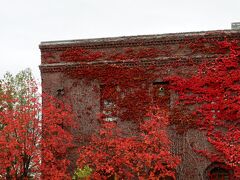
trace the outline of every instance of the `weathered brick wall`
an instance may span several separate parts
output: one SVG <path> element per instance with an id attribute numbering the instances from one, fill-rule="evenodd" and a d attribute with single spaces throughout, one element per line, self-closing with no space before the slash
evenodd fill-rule
<path id="1" fill-rule="evenodd" d="M 77 68 L 90 68 L 98 66 L 103 66 L 107 64 L 114 64 L 128 67 L 132 67 L 136 66 L 136 61 L 138 66 L 147 66 L 151 64 L 158 67 L 159 81 L 168 75 L 181 75 L 188 76 L 196 72 L 196 68 L 198 63 L 204 60 L 212 60 L 217 54 L 204 54 L 197 51 L 193 52 L 189 47 L 184 44 L 187 42 L 193 42 L 202 38 L 209 39 L 222 40 L 226 37 L 230 39 L 240 38 L 240 31 L 211 31 L 209 32 L 188 33 L 142 36 L 113 38 L 80 40 L 48 42 L 44 42 L 40 44 L 41 54 L 41 63 L 40 67 L 42 78 L 43 91 L 59 98 L 65 97 L 65 100 L 72 105 L 77 115 L 77 120 L 80 125 L 80 129 L 72 129 L 76 136 L 87 137 L 92 133 L 98 129 L 97 114 L 101 112 L 100 105 L 100 89 L 101 83 L 97 79 L 89 83 L 82 78 L 67 76 L 65 72 L 70 72 Z M 208 149 L 209 145 L 203 133 L 196 130 L 190 130 L 183 134 L 176 134 L 174 131 L 168 130 L 173 142 L 173 152 L 182 156 L 182 162 L 178 169 L 178 179 L 205 179 L 204 171 L 210 163 L 204 158 L 193 152 L 192 148 Z M 74 59 L 74 53 L 70 57 L 62 55 L 68 51 L 77 48 L 81 48 L 94 54 L 95 56 L 86 60 L 82 59 Z M 145 57 L 140 55 L 137 59 L 132 59 L 125 54 L 128 48 L 136 52 L 140 52 L 145 49 L 157 49 L 160 53 L 156 56 Z M 120 122 L 119 125 L 128 129 L 133 126 L 126 122 Z M 171 93 L 170 98 L 171 109 L 174 104 L 175 95 Z M 118 54 L 125 55 L 121 60 L 115 61 Z M 102 55 L 96 58 L 98 52 Z M 166 70 L 166 64 L 170 64 Z M 77 157 L 71 156 L 72 160 Z"/>

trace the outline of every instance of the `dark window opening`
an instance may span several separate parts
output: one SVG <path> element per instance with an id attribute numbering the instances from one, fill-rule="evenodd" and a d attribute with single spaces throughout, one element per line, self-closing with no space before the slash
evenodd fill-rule
<path id="1" fill-rule="evenodd" d="M 156 105 L 160 107 L 161 108 L 168 109 L 170 104 L 170 95 L 169 86 L 168 88 L 169 82 L 167 81 L 157 81 L 153 82 L 153 99 L 154 105 Z"/>
<path id="2" fill-rule="evenodd" d="M 233 173 L 232 169 L 223 163 L 221 163 L 215 162 L 211 164 L 206 170 L 206 174 L 207 178 L 205 179 L 212 180 L 232 180 L 233 178 Z"/>
<path id="3" fill-rule="evenodd" d="M 153 85 L 169 85 L 169 82 L 167 81 L 155 81 L 154 80 Z"/>
<path id="4" fill-rule="evenodd" d="M 57 96 L 63 96 L 64 94 L 64 88 L 61 88 L 57 89 Z"/>
<path id="5" fill-rule="evenodd" d="M 219 167 L 216 167 L 210 171 L 209 175 L 209 179 L 212 180 L 220 180 L 218 179 L 225 180 L 230 180 L 230 172 L 227 170 L 223 168 Z"/>

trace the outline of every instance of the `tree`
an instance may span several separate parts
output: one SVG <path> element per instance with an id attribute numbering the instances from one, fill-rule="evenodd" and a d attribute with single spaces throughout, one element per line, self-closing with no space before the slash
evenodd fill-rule
<path id="1" fill-rule="evenodd" d="M 175 170 L 179 162 L 179 158 L 171 154 L 170 149 L 170 142 L 165 128 L 168 126 L 168 119 L 162 114 L 160 114 L 158 108 L 154 108 L 155 113 L 151 112 L 147 115 L 149 119 L 140 125 L 140 131 L 136 134 L 126 136 L 116 124 L 115 122 L 106 122 L 102 124 L 98 135 L 93 135 L 88 145 L 80 147 L 80 152 L 81 156 L 78 160 L 78 166 L 82 168 L 88 166 L 94 170 L 92 177 L 96 179 L 100 178 L 105 179 L 115 176 L 121 179 L 131 179 L 135 177 L 142 179 L 151 178 L 149 179 L 170 177 L 175 178 Z"/>
<path id="2" fill-rule="evenodd" d="M 15 77 L 8 73 L 1 82 L 0 105 L 0 121 L 2 128 L 0 131 L 0 174 L 1 178 L 10 179 L 26 179 L 31 178 L 38 179 L 42 178 L 59 179 L 70 179 L 70 175 L 67 171 L 67 167 L 69 163 L 67 156 L 67 149 L 73 146 L 71 133 L 67 129 L 74 125 L 73 116 L 70 107 L 55 99 L 47 95 L 41 96 L 38 92 L 37 86 L 31 74 L 30 70 L 25 70 L 16 75 Z M 43 96 L 44 98 L 44 107 L 42 108 L 40 101 Z"/>
<path id="3" fill-rule="evenodd" d="M 30 69 L 26 69 L 22 71 L 21 71 L 15 76 L 8 72 L 4 75 L 4 78 L 0 80 L 0 93 L 8 96 L 8 98 L 14 99 L 18 99 L 19 101 L 18 103 L 24 104 L 25 100 L 24 96 L 36 96 L 36 92 L 32 92 L 36 90 L 36 84 L 33 77 L 32 73 Z M 10 108 L 14 106 L 14 103 L 10 103 L 8 107 Z"/>
<path id="4" fill-rule="evenodd" d="M 234 41 L 226 40 L 224 41 L 219 41 L 211 42 L 217 47 L 213 52 L 213 49 L 208 49 L 207 52 L 212 52 L 217 54 L 216 50 L 219 52 L 224 52 L 224 54 L 220 54 L 213 62 L 205 62 L 199 66 L 197 74 L 196 74 L 189 78 L 176 76 L 170 78 L 173 90 L 177 92 L 179 96 L 179 105 L 187 107 L 191 109 L 192 114 L 195 118 L 195 120 L 190 121 L 195 128 L 205 131 L 209 142 L 213 145 L 216 151 L 196 150 L 207 157 L 212 161 L 222 162 L 233 169 L 236 177 L 240 177 L 240 123 L 240 52 L 239 41 Z"/>

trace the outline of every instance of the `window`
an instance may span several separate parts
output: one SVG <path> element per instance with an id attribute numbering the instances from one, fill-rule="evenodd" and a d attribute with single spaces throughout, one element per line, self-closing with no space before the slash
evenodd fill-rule
<path id="1" fill-rule="evenodd" d="M 223 168 L 219 167 L 216 167 L 212 169 L 209 174 L 209 179 L 212 180 L 220 180 L 218 179 L 225 180 L 229 180 L 230 178 L 230 172 L 227 170 Z"/>
<path id="2" fill-rule="evenodd" d="M 154 82 L 153 83 L 153 99 L 154 105 L 156 105 L 160 107 L 162 109 L 168 109 L 170 104 L 170 96 L 169 87 L 168 89 L 169 82 L 161 81 L 160 82 L 156 81 Z"/>
<path id="3" fill-rule="evenodd" d="M 233 171 L 228 167 L 224 164 L 222 163 L 215 162 L 213 163 L 209 166 L 208 167 L 206 170 L 206 179 L 211 180 L 229 180 L 233 179 Z"/>
<path id="4" fill-rule="evenodd" d="M 118 120 L 116 119 L 118 118 L 113 115 L 116 105 L 114 104 L 116 103 L 111 102 L 113 101 L 107 100 L 103 100 L 102 108 L 102 112 L 105 117 L 104 118 L 105 121 L 110 122 Z"/>
<path id="5" fill-rule="evenodd" d="M 101 111 L 103 115 L 103 120 L 107 122 L 117 121 L 117 117 L 113 114 L 116 114 L 116 104 L 112 99 L 111 101 L 111 97 L 107 97 L 107 99 L 104 95 L 104 91 L 106 87 L 107 86 L 101 85 L 100 88 L 100 105 Z"/>

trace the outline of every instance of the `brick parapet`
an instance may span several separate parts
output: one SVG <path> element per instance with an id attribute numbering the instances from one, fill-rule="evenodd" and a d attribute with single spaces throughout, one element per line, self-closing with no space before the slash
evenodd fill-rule
<path id="1" fill-rule="evenodd" d="M 187 40 L 191 40 L 194 41 L 195 39 L 202 38 L 212 39 L 219 40 L 223 40 L 224 38 L 235 39 L 240 39 L 240 31 L 234 30 L 221 30 L 217 31 L 208 31 L 196 32 L 180 33 L 176 33 L 156 35 L 129 36 L 122 37 L 104 38 L 89 39 L 79 40 L 55 41 L 42 42 L 39 46 L 42 52 L 49 51 L 61 51 L 67 48 L 72 47 L 80 47 L 86 49 L 98 49 L 114 47 L 116 48 L 121 47 L 128 47 L 151 46 L 155 46 L 169 44 L 174 44 L 183 42 Z"/>
<path id="2" fill-rule="evenodd" d="M 208 31 L 204 32 L 184 33 L 167 34 L 159 35 L 133 36 L 126 37 L 106 38 L 89 39 L 81 40 L 55 41 L 46 42 L 42 42 L 39 47 L 40 47 L 42 64 L 39 69 L 44 70 L 49 65 L 49 69 L 58 64 L 61 66 L 62 63 L 67 66 L 72 66 L 72 62 L 68 62 L 61 58 L 61 54 L 65 51 L 72 48 L 88 49 L 94 53 L 99 52 L 108 55 L 114 51 L 118 53 L 124 52 L 126 48 L 131 48 L 137 51 L 146 48 L 154 48 L 158 50 L 168 51 L 172 53 L 168 54 L 162 54 L 157 57 L 153 58 L 139 58 L 139 60 L 135 60 L 135 62 L 140 61 L 140 64 L 149 64 L 154 63 L 154 65 L 160 66 L 165 63 L 168 63 L 168 61 L 177 61 L 182 58 L 181 63 L 184 63 L 190 59 L 198 61 L 201 54 L 192 54 L 191 50 L 186 46 L 186 42 L 195 42 L 202 38 L 210 40 L 238 39 L 240 39 L 240 31 L 228 30 L 222 31 Z M 129 66 L 134 63 L 130 58 L 123 61 L 115 61 L 107 56 L 89 62 L 79 61 L 76 65 L 80 66 L 78 63 L 82 64 L 81 66 L 92 65 L 100 65 L 104 63 L 115 64 L 119 64 Z M 45 58 L 50 54 L 50 61 L 54 61 L 50 63 L 49 59 Z M 211 56 L 211 54 L 205 54 L 205 56 Z M 179 46 L 182 46 L 180 50 Z M 147 60 L 150 63 L 146 63 Z"/>

